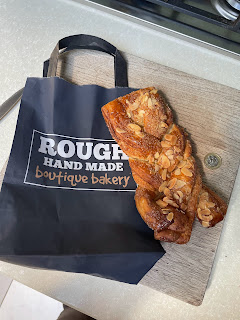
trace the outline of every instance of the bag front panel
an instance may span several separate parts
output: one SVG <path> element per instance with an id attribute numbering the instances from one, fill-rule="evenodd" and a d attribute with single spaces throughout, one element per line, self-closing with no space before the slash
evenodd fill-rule
<path id="1" fill-rule="evenodd" d="M 2 189 L 0 208 L 0 214 L 6 217 L 7 232 L 1 231 L 0 254 L 33 254 L 37 255 L 48 254 L 102 254 L 130 252 L 146 252 L 159 251 L 162 247 L 152 238 L 152 232 L 142 220 L 136 209 L 134 201 L 134 193 L 136 185 L 132 177 L 127 158 L 120 149 L 109 133 L 101 113 L 101 107 L 107 103 L 134 90 L 130 88 L 120 88 L 106 89 L 95 85 L 83 86 L 77 86 L 55 77 L 46 79 L 28 78 L 24 91 L 13 145 Z"/>

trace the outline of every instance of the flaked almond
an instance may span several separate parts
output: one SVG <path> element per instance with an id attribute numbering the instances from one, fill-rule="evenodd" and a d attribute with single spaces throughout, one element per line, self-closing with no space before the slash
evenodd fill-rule
<path id="1" fill-rule="evenodd" d="M 181 205 L 181 209 L 184 211 L 186 211 L 187 207 L 187 205 L 183 203 Z"/>
<path id="2" fill-rule="evenodd" d="M 156 164 L 154 169 L 156 173 L 157 172 L 158 172 L 160 167 L 158 167 L 160 166 Z"/>
<path id="3" fill-rule="evenodd" d="M 167 202 L 171 201 L 168 197 L 164 197 L 163 200 L 164 202 L 169 203 Z"/>
<path id="4" fill-rule="evenodd" d="M 171 192 L 170 192 L 169 188 L 165 187 L 163 193 L 164 191 L 165 196 L 170 197 L 171 196 Z"/>
<path id="5" fill-rule="evenodd" d="M 201 210 L 201 214 L 204 215 L 210 215 L 211 213 L 212 212 L 208 209 L 203 209 L 205 210 Z"/>
<path id="6" fill-rule="evenodd" d="M 141 138 L 142 138 L 146 135 L 144 133 L 139 131 L 135 131 L 135 134 Z"/>
<path id="7" fill-rule="evenodd" d="M 174 156 L 172 155 L 168 155 L 169 160 L 173 160 L 174 158 Z"/>
<path id="8" fill-rule="evenodd" d="M 150 91 L 150 93 L 155 94 L 158 92 L 156 91 L 158 90 L 154 89 Z"/>
<path id="9" fill-rule="evenodd" d="M 191 168 L 193 164 L 192 163 L 189 159 L 187 161 L 186 168 Z"/>
<path id="10" fill-rule="evenodd" d="M 174 192 L 173 197 L 177 200 L 179 200 L 179 195 L 175 193 Z"/>
<path id="11" fill-rule="evenodd" d="M 177 137 L 174 135 L 170 134 L 166 134 L 165 137 L 165 139 L 171 143 L 171 145 L 175 145 L 177 141 Z"/>
<path id="12" fill-rule="evenodd" d="M 203 192 L 201 195 L 201 198 L 205 199 L 203 198 L 208 198 L 208 193 L 207 192 Z"/>
<path id="13" fill-rule="evenodd" d="M 135 101 L 134 103 L 129 105 L 129 109 L 133 111 L 139 108 L 139 104 L 140 106 L 139 102 Z"/>
<path id="14" fill-rule="evenodd" d="M 151 155 L 150 154 L 147 158 L 147 159 L 150 163 L 154 163 L 154 157 Z"/>
<path id="15" fill-rule="evenodd" d="M 207 202 L 206 204 L 207 208 L 211 208 L 215 207 L 215 203 L 211 202 Z"/>
<path id="16" fill-rule="evenodd" d="M 186 185 L 186 182 L 185 182 L 181 180 L 177 180 L 175 187 L 175 188 L 179 189 Z"/>
<path id="17" fill-rule="evenodd" d="M 130 111 L 127 111 L 127 115 L 130 119 L 131 118 L 131 114 Z"/>
<path id="18" fill-rule="evenodd" d="M 159 190 L 159 192 L 163 192 L 165 188 L 167 185 L 167 181 L 165 181 L 160 185 Z"/>
<path id="19" fill-rule="evenodd" d="M 179 197 L 179 202 L 182 203 L 183 197 L 183 193 L 181 191 L 177 191 L 177 193 Z"/>
<path id="20" fill-rule="evenodd" d="M 183 199 L 183 195 L 184 196 L 182 191 L 178 190 L 177 193 L 181 199 L 182 197 Z"/>
<path id="21" fill-rule="evenodd" d="M 144 110 L 140 110 L 138 113 L 138 115 L 142 117 L 145 113 L 145 111 Z"/>
<path id="22" fill-rule="evenodd" d="M 161 175 L 163 180 L 166 180 L 167 176 L 167 169 L 163 169 L 162 171 L 162 175 Z"/>
<path id="23" fill-rule="evenodd" d="M 164 201 L 160 199 L 156 201 L 157 205 L 158 205 L 162 208 L 163 208 L 167 207 L 168 203 L 164 202 Z"/>
<path id="24" fill-rule="evenodd" d="M 179 208 L 179 205 L 175 203 L 175 202 L 171 200 L 171 201 L 168 203 L 174 207 Z"/>
<path id="25" fill-rule="evenodd" d="M 202 216 L 201 220 L 207 222 L 211 221 L 213 218 L 213 216 L 211 215 L 207 215 L 209 216 L 202 215 Z"/>
<path id="26" fill-rule="evenodd" d="M 172 137 L 171 143 L 174 147 L 177 142 L 177 136 L 173 135 L 172 136 Z"/>
<path id="27" fill-rule="evenodd" d="M 164 137 L 166 140 L 171 142 L 172 136 L 171 134 L 166 134 Z"/>
<path id="28" fill-rule="evenodd" d="M 126 131 L 120 128 L 116 128 L 116 132 L 122 134 L 120 133 L 125 133 Z"/>
<path id="29" fill-rule="evenodd" d="M 174 145 L 174 150 L 177 152 L 181 152 L 182 151 L 179 147 L 175 146 Z"/>
<path id="30" fill-rule="evenodd" d="M 199 208 L 197 208 L 197 211 L 198 215 L 201 214 L 201 209 Z"/>
<path id="31" fill-rule="evenodd" d="M 202 216 L 201 212 L 198 212 L 198 218 L 201 220 L 203 220 L 203 216 Z"/>
<path id="32" fill-rule="evenodd" d="M 183 159 L 183 157 L 179 155 L 178 154 L 177 159 L 180 161 L 184 160 Z M 174 149 L 176 148 L 175 146 Z"/>
<path id="33" fill-rule="evenodd" d="M 150 97 L 148 100 L 148 108 L 152 108 L 153 104 L 152 105 L 152 101 Z"/>
<path id="34" fill-rule="evenodd" d="M 160 155 L 159 156 L 159 152 L 156 152 L 154 156 L 155 159 L 158 159 Z"/>
<path id="35" fill-rule="evenodd" d="M 185 146 L 184 154 L 183 157 L 184 155 L 184 160 L 188 160 L 186 159 L 191 155 L 192 149 L 191 145 L 189 140 L 187 140 Z"/>
<path id="36" fill-rule="evenodd" d="M 170 212 L 167 216 L 167 220 L 171 222 L 172 221 L 174 216 L 173 212 Z"/>
<path id="37" fill-rule="evenodd" d="M 162 211 L 163 214 L 165 215 L 170 213 L 171 212 L 169 208 L 165 209 L 167 208 L 163 208 Z"/>
<path id="38" fill-rule="evenodd" d="M 162 167 L 167 169 L 168 168 L 170 167 L 170 162 L 166 155 L 162 154 L 161 159 Z"/>
<path id="39" fill-rule="evenodd" d="M 181 170 L 181 171 L 185 176 L 192 177 L 192 175 L 193 175 L 191 171 L 185 167 L 184 166 Z"/>
<path id="40" fill-rule="evenodd" d="M 154 98 L 150 99 L 152 100 L 152 103 L 153 107 L 157 105 L 158 103 L 158 101 Z"/>
<path id="41" fill-rule="evenodd" d="M 198 211 L 197 216 L 200 220 L 202 220 L 202 216 L 200 212 L 199 213 Z"/>
<path id="42" fill-rule="evenodd" d="M 173 155 L 173 151 L 174 150 L 171 149 L 167 150 L 165 154 L 169 157 L 169 156 Z"/>
<path id="43" fill-rule="evenodd" d="M 128 99 L 126 99 L 125 102 L 128 106 L 130 103 Z"/>
<path id="44" fill-rule="evenodd" d="M 171 144 L 167 141 L 161 141 L 161 145 L 163 148 L 167 148 L 171 147 Z"/>
<path id="45" fill-rule="evenodd" d="M 210 224 L 208 223 L 210 222 L 202 221 L 201 223 L 203 227 L 209 227 Z"/>
<path id="46" fill-rule="evenodd" d="M 180 161 L 180 163 L 178 163 L 177 167 L 180 168 L 182 168 L 186 165 L 186 161 Z"/>
<path id="47" fill-rule="evenodd" d="M 163 121 L 161 121 L 160 126 L 160 128 L 168 128 L 168 125 Z"/>
<path id="48" fill-rule="evenodd" d="M 143 102 L 143 103 L 147 102 L 149 98 L 148 94 L 144 95 L 142 100 Z"/>
<path id="49" fill-rule="evenodd" d="M 172 206 L 178 208 L 179 206 L 172 200 L 167 197 L 164 197 L 163 200 L 164 201 L 171 205 Z"/>
<path id="50" fill-rule="evenodd" d="M 176 175 L 180 175 L 181 174 L 181 170 L 179 168 L 175 170 L 174 173 Z"/>
<path id="51" fill-rule="evenodd" d="M 203 201 L 200 201 L 198 206 L 200 207 L 198 208 L 205 209 L 206 207 L 206 200 L 201 200 Z"/>
<path id="52" fill-rule="evenodd" d="M 131 123 L 129 124 L 128 125 L 128 126 L 131 130 L 136 131 L 141 131 L 141 127 L 136 124 L 132 123 Z"/>
<path id="53" fill-rule="evenodd" d="M 177 181 L 177 178 L 174 178 L 170 180 L 168 184 L 168 188 L 171 189 L 174 187 Z"/>
<path id="54" fill-rule="evenodd" d="M 168 172 L 172 172 L 175 168 L 175 164 L 174 163 L 168 168 Z"/>

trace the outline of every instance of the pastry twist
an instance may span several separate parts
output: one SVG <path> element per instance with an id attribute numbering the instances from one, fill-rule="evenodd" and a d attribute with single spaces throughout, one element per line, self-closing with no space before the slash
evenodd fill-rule
<path id="1" fill-rule="evenodd" d="M 192 154 L 191 144 L 185 131 L 173 122 L 172 112 L 164 100 L 153 87 L 136 91 L 112 101 L 102 107 L 102 113 L 112 136 L 124 152 L 128 155 L 133 177 L 138 186 L 135 195 L 136 206 L 141 216 L 150 228 L 154 230 L 154 237 L 158 240 L 183 244 L 188 242 L 191 235 L 193 222 L 196 215 L 203 227 L 211 227 L 223 219 L 227 209 L 225 202 L 212 191 L 202 184 L 202 180 L 194 158 Z"/>

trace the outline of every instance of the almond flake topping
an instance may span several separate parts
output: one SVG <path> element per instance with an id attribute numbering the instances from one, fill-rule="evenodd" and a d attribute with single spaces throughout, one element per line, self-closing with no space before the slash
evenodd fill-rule
<path id="1" fill-rule="evenodd" d="M 152 106 L 152 101 L 150 97 L 148 100 L 148 108 L 152 108 L 153 104 Z"/>
<path id="2" fill-rule="evenodd" d="M 128 126 L 131 130 L 136 131 L 141 131 L 141 127 L 133 123 L 129 123 L 131 124 L 128 124 Z"/>
<path id="3" fill-rule="evenodd" d="M 167 220 L 171 222 L 172 221 L 174 216 L 173 212 L 170 212 L 167 216 Z"/>
<path id="4" fill-rule="evenodd" d="M 165 180 L 166 180 L 167 176 L 167 169 L 164 169 L 162 172 L 162 179 Z"/>
<path id="5" fill-rule="evenodd" d="M 192 177 L 192 175 L 193 175 L 191 171 L 185 167 L 184 166 L 181 170 L 181 171 L 185 176 Z"/>
<path id="6" fill-rule="evenodd" d="M 166 181 L 162 183 L 159 188 L 159 192 L 163 192 L 165 188 L 167 185 L 167 181 Z"/>
<path id="7" fill-rule="evenodd" d="M 158 159 L 159 157 L 159 153 L 157 151 L 154 156 L 155 159 Z"/>
<path id="8" fill-rule="evenodd" d="M 167 148 L 171 147 L 171 144 L 167 141 L 161 141 L 161 145 L 163 148 Z"/>
<path id="9" fill-rule="evenodd" d="M 160 126 L 160 128 L 168 128 L 168 126 L 165 122 L 161 121 Z"/>
<path id="10" fill-rule="evenodd" d="M 180 175 L 181 174 L 181 170 L 179 168 L 175 170 L 174 173 L 176 175 Z"/>
<path id="11" fill-rule="evenodd" d="M 186 185 L 186 182 L 185 182 L 181 180 L 177 180 L 175 188 L 176 187 L 178 189 L 179 189 Z"/>
<path id="12" fill-rule="evenodd" d="M 116 128 L 116 132 L 122 134 L 120 133 L 125 133 L 126 131 L 120 128 Z"/>
<path id="13" fill-rule="evenodd" d="M 161 161 L 163 168 L 167 168 L 170 167 L 170 162 L 166 155 L 162 154 L 161 159 Z"/>
<path id="14" fill-rule="evenodd" d="M 165 202 L 160 199 L 156 201 L 157 205 L 158 205 L 162 208 L 164 208 L 169 204 Z"/>
<path id="15" fill-rule="evenodd" d="M 174 187 L 177 181 L 177 178 L 174 178 L 170 180 L 168 184 L 168 188 L 171 189 Z"/>

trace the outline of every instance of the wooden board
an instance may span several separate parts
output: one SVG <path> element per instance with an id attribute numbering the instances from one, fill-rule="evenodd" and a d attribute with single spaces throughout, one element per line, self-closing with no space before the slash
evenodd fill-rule
<path id="1" fill-rule="evenodd" d="M 227 201 L 229 201 L 239 164 L 240 150 L 240 91 L 205 80 L 140 58 L 129 54 L 123 54 L 128 62 L 129 87 L 139 88 L 154 86 L 161 91 L 169 103 L 174 112 L 175 120 L 180 125 L 186 128 L 192 142 L 194 155 L 196 158 L 202 174 L 203 180 L 208 186 L 212 188 Z M 223 223 L 219 223 L 216 227 L 209 229 L 204 228 L 195 220 L 190 242 L 185 245 L 179 245 L 167 243 L 161 243 L 167 252 L 144 277 L 140 283 L 192 304 L 201 305 L 207 285 L 220 236 Z M 106 54 L 82 50 L 78 50 L 62 55 L 58 65 L 58 75 L 73 83 L 80 85 L 93 83 L 107 87 L 114 87 L 113 59 Z M 212 152 L 216 153 L 223 159 L 220 169 L 212 170 L 205 168 L 203 160 L 206 154 Z"/>

